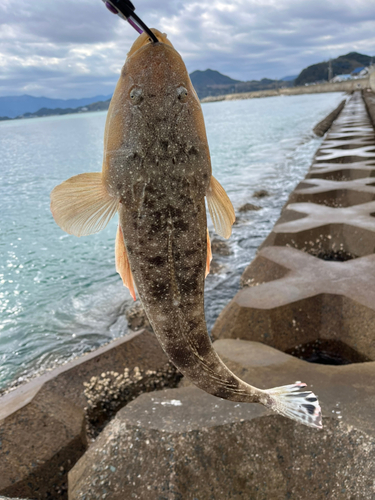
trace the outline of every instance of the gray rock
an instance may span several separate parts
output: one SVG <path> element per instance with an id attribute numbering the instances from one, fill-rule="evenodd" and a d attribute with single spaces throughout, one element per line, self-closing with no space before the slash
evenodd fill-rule
<path id="1" fill-rule="evenodd" d="M 270 193 L 266 190 L 265 189 L 261 189 L 261 190 L 256 191 L 253 193 L 253 197 L 258 198 L 262 198 L 268 196 L 269 196 Z"/>
<path id="2" fill-rule="evenodd" d="M 262 207 L 255 205 L 251 203 L 247 203 L 243 205 L 238 209 L 239 212 L 256 211 L 260 210 Z"/>
<path id="3" fill-rule="evenodd" d="M 225 340 L 214 343 L 218 353 L 237 374 L 254 385 L 265 388 L 299 380 L 309 382 L 321 400 L 324 418 L 322 431 L 311 429 L 269 412 L 257 404 L 238 404 L 212 397 L 194 387 L 186 387 L 143 395 L 118 413 L 92 446 L 69 473 L 69 500 L 90 500 L 106 498 L 112 500 L 134 499 L 145 500 L 227 500 L 231 499 L 274 500 L 290 498 L 316 500 L 327 498 L 340 500 L 359 499 L 373 499 L 375 464 L 372 458 L 375 451 L 375 391 L 372 382 L 375 372 L 375 363 L 338 367 L 309 364 L 264 345 L 251 342 Z"/>
<path id="4" fill-rule="evenodd" d="M 224 240 L 222 240 L 218 238 L 215 238 L 211 240 L 211 247 L 212 253 L 218 254 L 223 256 L 227 256 L 232 254 L 232 252 L 230 248 L 228 243 Z"/>

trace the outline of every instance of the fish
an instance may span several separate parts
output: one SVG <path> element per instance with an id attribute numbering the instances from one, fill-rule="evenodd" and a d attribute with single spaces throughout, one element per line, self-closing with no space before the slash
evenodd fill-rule
<path id="1" fill-rule="evenodd" d="M 152 29 L 159 42 L 152 42 L 144 32 L 138 37 L 129 51 L 109 107 L 105 127 L 102 172 L 84 173 L 75 176 L 55 187 L 51 193 L 51 211 L 56 222 L 66 232 L 79 237 L 95 233 L 103 229 L 118 211 L 119 219 L 115 243 L 116 269 L 135 300 L 137 292 L 157 338 L 167 356 L 180 372 L 201 389 L 214 396 L 236 402 L 259 403 L 271 410 L 311 427 L 322 428 L 321 409 L 317 397 L 301 382 L 265 390 L 251 386 L 232 373 L 215 351 L 208 333 L 204 313 L 204 283 L 212 257 L 208 230 L 205 198 L 216 233 L 229 239 L 235 217 L 233 206 L 224 189 L 212 174 L 210 155 L 201 105 L 182 58 L 165 34 Z"/>

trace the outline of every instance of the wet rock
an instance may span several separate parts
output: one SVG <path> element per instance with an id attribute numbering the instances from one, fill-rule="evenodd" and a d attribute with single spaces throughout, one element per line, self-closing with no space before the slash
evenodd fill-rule
<path id="1" fill-rule="evenodd" d="M 224 240 L 218 239 L 219 238 L 215 238 L 211 240 L 211 247 L 212 253 L 219 254 L 217 255 L 227 256 L 232 254 L 233 253 L 230 248 L 228 243 Z"/>
<path id="2" fill-rule="evenodd" d="M 128 327 L 133 331 L 137 331 L 141 329 L 146 328 L 152 331 L 152 328 L 150 324 L 146 314 L 141 303 L 140 302 L 136 302 L 133 307 L 132 307 L 126 311 L 126 316 L 128 323 Z"/>
<path id="3" fill-rule="evenodd" d="M 255 500 L 296 498 L 314 500 L 329 498 L 335 500 L 372 499 L 375 464 L 372 458 L 375 451 L 375 426 L 373 416 L 375 409 L 375 390 L 371 382 L 375 374 L 375 363 L 340 367 L 312 365 L 258 343 L 230 340 L 215 342 L 218 353 L 236 374 L 253 385 L 264 388 L 285 384 L 300 379 L 310 383 L 321 400 L 323 411 L 323 430 L 310 429 L 283 417 L 273 414 L 256 404 L 238 404 L 213 397 L 194 387 L 187 387 L 143 395 L 119 412 L 69 474 L 69 500 L 91 500 L 105 498 L 116 500 L 131 498 L 142 500 L 178 499 L 221 500 L 250 498 Z"/>
<path id="4" fill-rule="evenodd" d="M 262 198 L 268 196 L 269 196 L 270 193 L 266 190 L 265 189 L 261 189 L 261 190 L 256 191 L 253 193 L 253 197 L 258 198 Z"/>
<path id="5" fill-rule="evenodd" d="M 224 266 L 218 262 L 214 259 L 213 259 L 210 264 L 210 274 L 220 274 L 221 272 L 224 268 Z"/>
<path id="6" fill-rule="evenodd" d="M 238 209 L 239 212 L 256 211 L 260 210 L 262 207 L 255 205 L 251 203 L 247 203 L 243 205 Z M 254 195 L 255 197 L 255 194 Z"/>

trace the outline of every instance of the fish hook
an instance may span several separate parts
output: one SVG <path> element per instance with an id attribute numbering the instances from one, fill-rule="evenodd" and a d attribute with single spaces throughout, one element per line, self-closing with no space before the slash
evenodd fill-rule
<path id="1" fill-rule="evenodd" d="M 157 43 L 158 41 L 157 37 L 154 34 L 147 26 L 135 13 L 135 8 L 130 0 L 102 0 L 110 12 L 117 14 L 125 20 L 140 34 L 146 32 L 150 38 L 153 43 Z"/>

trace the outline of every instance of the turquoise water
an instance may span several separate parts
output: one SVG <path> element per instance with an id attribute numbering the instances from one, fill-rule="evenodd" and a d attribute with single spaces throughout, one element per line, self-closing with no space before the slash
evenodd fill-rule
<path id="1" fill-rule="evenodd" d="M 54 222 L 49 210 L 49 194 L 53 187 L 72 175 L 101 169 L 103 136 L 106 112 L 83 114 L 0 123 L 0 388 L 95 348 L 128 332 L 124 311 L 134 303 L 114 268 L 114 248 L 117 220 L 113 220 L 100 234 L 79 238 L 65 234 Z M 221 274 L 208 276 L 206 288 L 206 317 L 210 329 L 220 311 L 238 289 L 240 276 L 247 263 L 254 258 L 256 249 L 271 229 L 289 193 L 305 174 L 321 141 L 312 134 L 312 127 L 343 99 L 338 93 L 213 103 L 203 104 L 214 174 L 225 187 L 236 209 L 247 201 L 263 206 L 262 210 L 243 214 L 229 241 L 233 255 L 217 259 L 223 267 Z M 259 200 L 252 197 L 254 191 L 265 188 L 270 195 Z"/>

